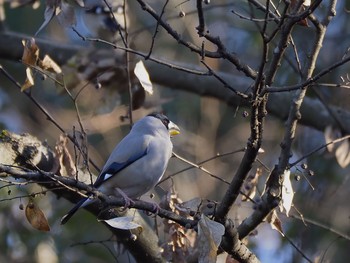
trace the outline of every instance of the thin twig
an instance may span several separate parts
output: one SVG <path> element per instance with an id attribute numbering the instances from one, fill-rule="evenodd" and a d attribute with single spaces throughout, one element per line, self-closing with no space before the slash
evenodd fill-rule
<path id="1" fill-rule="evenodd" d="M 156 37 L 159 31 L 159 29 L 160 25 L 158 21 L 157 22 L 156 27 L 154 33 L 152 37 L 151 44 L 149 51 L 145 58 L 146 61 L 150 56 L 151 56 L 155 42 Z M 166 0 L 165 5 L 164 3 L 160 16 L 160 18 L 161 20 L 165 12 L 165 9 L 169 2 L 169 0 Z"/>
<path id="2" fill-rule="evenodd" d="M 290 167 L 292 167 L 294 166 L 305 159 L 319 151 L 325 148 L 330 145 L 346 140 L 350 138 L 350 135 L 346 135 L 346 136 L 339 138 L 327 143 L 322 145 L 311 151 L 297 160 L 290 164 Z"/>

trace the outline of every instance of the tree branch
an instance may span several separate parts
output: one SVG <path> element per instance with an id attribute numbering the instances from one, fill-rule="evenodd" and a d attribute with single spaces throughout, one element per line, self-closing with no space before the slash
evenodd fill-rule
<path id="1" fill-rule="evenodd" d="M 167 67 L 158 63 L 147 61 L 146 65 L 153 82 L 174 89 L 188 91 L 203 96 L 207 96 L 214 97 L 231 105 L 249 106 L 242 99 L 233 92 L 225 88 L 218 89 L 218 85 L 223 85 L 213 76 L 202 76 L 206 73 L 200 75 L 190 74 L 177 69 L 172 66 Z M 301 108 L 301 116 L 300 123 L 322 131 L 329 125 L 337 127 L 337 123 L 323 104 L 316 99 L 306 97 Z M 6 32 L 0 32 L 0 56 L 11 61 L 18 61 L 21 57 L 23 52 L 22 39 L 29 39 L 28 35 Z M 70 58 L 86 47 L 71 45 L 61 45 L 48 40 L 36 39 L 36 42 L 43 53 L 48 54 L 60 64 L 64 64 Z M 292 94 L 288 92 L 280 93 L 273 93 L 269 95 L 269 99 L 267 105 L 267 111 L 271 114 L 283 120 L 287 119 Z M 215 73 L 227 83 L 235 83 L 234 89 L 238 92 L 245 93 L 250 85 L 250 81 L 241 76 L 236 76 L 223 72 Z M 350 112 L 339 107 L 331 106 L 332 112 L 336 113 L 339 119 L 343 119 L 344 132 L 350 133 Z M 196 72 L 201 72 L 197 65 L 186 65 L 186 68 L 198 69 Z M 178 64 L 179 68 L 183 68 L 179 62 Z M 173 77 L 175 72 L 176 78 Z"/>
<path id="2" fill-rule="evenodd" d="M 121 230 L 110 227 L 107 223 L 102 222 L 114 235 L 118 236 L 118 240 L 130 251 L 138 262 L 164 262 L 158 244 L 158 238 L 153 228 L 147 223 L 136 209 L 150 212 L 154 212 L 154 204 L 152 203 L 139 200 L 135 200 L 125 214 L 122 214 L 116 210 L 107 210 L 106 208 L 123 206 L 126 201 L 122 198 L 109 197 L 88 185 L 83 182 L 85 181 L 89 182 L 90 174 L 79 171 L 79 181 L 72 178 L 56 175 L 59 167 L 56 162 L 54 152 L 44 144 L 36 138 L 28 134 L 20 135 L 3 131 L 0 137 L 0 173 L 0 177 L 11 177 L 37 183 L 50 190 L 59 197 L 62 197 L 75 203 L 81 199 L 82 193 L 89 194 L 93 194 L 99 201 L 84 208 L 93 214 L 98 218 L 113 218 L 119 216 L 132 216 L 135 222 L 143 226 L 142 232 L 137 234 L 137 240 L 131 239 L 132 230 Z M 255 255 L 240 241 L 235 241 L 234 237 L 230 234 L 233 230 L 227 225 L 227 237 L 223 241 L 222 245 L 228 253 L 232 254 L 236 258 L 242 260 L 242 262 L 251 263 L 259 262 Z M 192 219 L 162 208 L 158 208 L 157 216 L 171 220 L 186 228 L 194 228 L 197 224 L 197 219 Z"/>

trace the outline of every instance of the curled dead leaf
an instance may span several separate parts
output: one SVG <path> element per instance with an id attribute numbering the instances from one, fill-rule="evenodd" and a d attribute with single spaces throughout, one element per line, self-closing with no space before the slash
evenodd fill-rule
<path id="1" fill-rule="evenodd" d="M 33 199 L 31 198 L 30 197 L 27 205 L 25 209 L 25 214 L 28 221 L 32 226 L 34 228 L 41 231 L 50 231 L 50 227 L 47 219 L 45 215 L 39 207 L 35 204 Z"/>
<path id="2" fill-rule="evenodd" d="M 59 171 L 61 176 L 74 177 L 76 174 L 76 169 L 75 164 L 71 156 L 67 147 L 68 138 L 64 135 L 60 135 L 59 141 L 56 143 L 55 150 L 56 153 L 55 158 L 59 165 Z"/>
<path id="3" fill-rule="evenodd" d="M 35 41 L 34 37 L 26 41 L 22 39 L 22 43 L 24 47 L 22 57 L 22 62 L 27 65 L 32 66 L 36 66 L 39 59 L 39 49 L 35 42 Z M 26 69 L 26 77 L 27 77 L 24 83 L 21 87 L 21 91 L 23 91 L 33 86 L 34 84 L 34 78 L 32 70 L 29 66 Z"/>
<path id="4" fill-rule="evenodd" d="M 212 263 L 216 262 L 217 255 L 217 251 L 220 244 L 223 236 L 225 232 L 225 227 L 221 224 L 210 219 L 202 214 L 201 220 L 198 223 L 198 240 L 199 262 Z"/>
<path id="5" fill-rule="evenodd" d="M 38 64 L 41 69 L 46 70 L 55 73 L 62 73 L 62 71 L 58 64 L 48 55 L 45 55 L 42 61 L 41 59 Z"/>
<path id="6" fill-rule="evenodd" d="M 28 40 L 27 41 L 23 40 L 22 41 L 24 48 L 22 56 L 22 62 L 28 65 L 30 65 L 35 66 L 39 57 L 39 47 L 36 45 L 35 40 L 36 39 L 32 38 Z"/>
<path id="7" fill-rule="evenodd" d="M 27 77 L 24 83 L 23 85 L 22 83 L 21 90 L 22 92 L 27 89 L 33 86 L 34 84 L 34 78 L 33 73 L 31 69 L 32 68 L 27 68 L 26 71 L 26 75 Z"/>
<path id="8" fill-rule="evenodd" d="M 281 221 L 280 220 L 278 217 L 276 210 L 272 210 L 266 218 L 266 220 L 270 225 L 272 229 L 277 230 L 283 237 L 284 235 L 284 234 Z"/>

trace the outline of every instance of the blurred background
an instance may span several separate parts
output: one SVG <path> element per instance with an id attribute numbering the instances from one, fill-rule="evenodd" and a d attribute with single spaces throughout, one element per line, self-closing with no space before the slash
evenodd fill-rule
<path id="1" fill-rule="evenodd" d="M 204 167 L 220 178 L 230 182 L 240 162 L 249 134 L 249 109 L 240 104 L 231 105 L 212 97 L 207 97 L 153 82 L 153 96 L 144 91 L 132 74 L 133 68 L 141 58 L 131 54 L 128 56 L 134 100 L 133 122 L 152 111 L 162 111 L 181 128 L 181 135 L 173 138 L 174 152 L 193 162 L 197 163 L 218 155 L 224 155 L 205 163 Z M 54 18 L 39 32 L 37 37 L 66 45 L 79 46 L 82 50 L 62 67 L 65 74 L 65 82 L 73 96 L 79 94 L 76 102 L 87 137 L 89 155 L 99 167 L 103 165 L 113 148 L 130 129 L 130 121 L 127 117 L 129 101 L 128 85 L 124 52 L 92 41 L 84 41 L 70 27 L 69 21 Z M 37 197 L 36 201 L 49 220 L 51 228 L 50 233 L 42 233 L 33 229 L 26 221 L 24 213 L 20 206 L 28 202 L 27 198 L 18 198 L 34 192 L 41 192 L 41 187 L 34 185 L 3 187 L 6 183 L 0 181 L 0 262 L 112 262 L 120 252 L 110 239 L 109 232 L 85 211 L 80 211 L 74 219 L 64 227 L 60 226 L 60 218 L 73 205 L 65 200 L 59 200 L 52 194 Z M 329 229 L 335 229 L 345 235 L 350 236 L 349 168 L 340 166 L 335 156 L 325 149 L 316 153 L 292 169 L 292 184 L 295 192 L 294 203 L 291 213 L 294 217 L 280 216 L 285 234 L 314 262 L 343 262 L 349 254 L 349 241 L 334 234 Z M 119 24 L 118 31 L 112 23 L 102 1 L 87 1 L 85 9 L 74 4 L 76 29 L 81 35 L 107 40 L 122 46 L 120 32 L 128 31 L 128 42 L 131 48 L 148 54 L 156 27 L 155 21 L 140 8 L 136 1 L 128 1 L 127 16 L 124 20 L 123 1 L 110 1 Z M 237 54 L 254 69 L 259 67 L 261 53 L 261 40 L 256 23 L 239 17 L 231 10 L 248 16 L 249 6 L 245 1 L 213 1 L 204 8 L 208 29 L 213 35 L 218 35 L 229 50 Z M 0 127 L 16 133 L 29 133 L 46 142 L 53 148 L 61 133 L 25 95 L 0 74 Z M 174 175 L 154 190 L 158 197 L 174 188 L 183 202 L 198 197 L 219 202 L 228 186 L 196 168 L 177 173 L 189 165 L 176 158 L 172 158 L 165 177 Z M 60 124 L 70 134 L 80 129 L 75 106 L 67 91 L 49 79 L 36 74 L 35 86 L 30 89 L 31 94 Z M 265 223 L 246 241 L 262 262 L 305 262 L 289 241 Z M 340 59 L 347 51 L 349 44 L 349 1 L 337 1 L 337 14 L 329 27 L 317 65 L 316 72 Z M 2 14 L 2 30 L 33 36 L 44 22 L 45 3 L 38 1 L 27 1 L 33 4 L 14 8 L 10 5 L 22 1 L 0 1 Z M 262 152 L 251 174 L 255 174 L 257 168 L 261 169 L 256 195 L 261 194 L 270 169 L 277 163 L 284 131 L 284 120 L 268 114 L 265 125 Z M 194 1 L 170 1 L 163 17 L 183 38 L 200 46 L 202 42 L 195 28 L 198 23 Z M 152 56 L 167 62 L 184 65 L 205 71 L 199 56 L 180 45 L 163 29 L 159 29 L 152 51 Z M 324 132 L 308 127 L 299 125 L 293 151 L 292 162 L 325 143 Z M 349 89 L 320 86 L 318 90 L 325 104 L 349 109 Z M 301 60 L 311 48 L 307 39 L 315 30 L 311 27 L 296 27 L 293 35 Z M 297 83 L 298 75 L 292 65 L 285 62 L 281 66 L 274 85 L 289 85 Z M 228 62 L 206 58 L 206 63 L 215 70 L 232 74 L 245 83 L 247 90 L 251 83 Z M 25 68 L 20 62 L 7 60 L 0 57 L 0 63 L 20 84 L 26 79 Z M 252 212 L 253 207 L 250 202 L 238 202 L 229 214 L 237 224 Z M 345 65 L 322 78 L 323 83 L 346 83 L 349 66 Z M 146 1 L 158 12 L 162 11 L 163 1 Z M 310 90 L 308 96 L 317 100 L 319 95 Z M 292 59 L 294 55 L 292 49 L 287 49 L 287 56 Z M 224 255 L 218 258 L 220 263 L 225 261 Z M 205 48 L 215 50 L 207 42 Z M 300 218 L 301 213 L 306 218 L 304 223 Z M 85 50 L 93 47 L 96 53 Z M 225 88 L 218 84 L 217 90 Z M 318 16 L 325 10 L 321 7 Z M 111 53 L 120 59 L 111 58 Z M 172 78 L 177 79 L 175 70 Z"/>

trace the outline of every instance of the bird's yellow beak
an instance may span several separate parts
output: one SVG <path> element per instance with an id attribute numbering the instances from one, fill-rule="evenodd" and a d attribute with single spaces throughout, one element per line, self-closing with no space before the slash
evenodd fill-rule
<path id="1" fill-rule="evenodd" d="M 178 126 L 172 122 L 170 121 L 168 125 L 169 134 L 172 136 L 174 136 L 180 134 L 180 130 Z"/>

